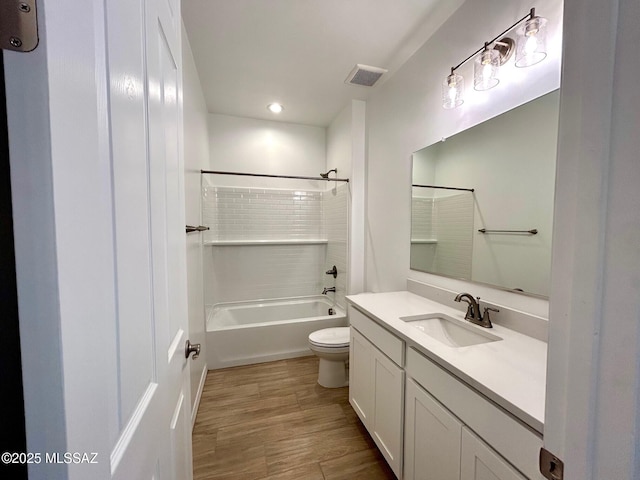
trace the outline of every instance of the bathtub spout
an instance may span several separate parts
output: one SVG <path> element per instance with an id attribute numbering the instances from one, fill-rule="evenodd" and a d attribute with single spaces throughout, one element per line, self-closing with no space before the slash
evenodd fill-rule
<path id="1" fill-rule="evenodd" d="M 335 287 L 328 287 L 330 288 L 325 287 L 322 292 L 323 295 L 325 295 L 329 292 L 335 292 Z"/>

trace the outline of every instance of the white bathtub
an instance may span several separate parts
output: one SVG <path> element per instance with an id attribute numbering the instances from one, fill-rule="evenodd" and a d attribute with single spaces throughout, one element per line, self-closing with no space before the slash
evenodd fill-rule
<path id="1" fill-rule="evenodd" d="M 285 299 L 222 303 L 207 308 L 207 363 L 209 369 L 213 369 L 264 362 L 313 354 L 308 347 L 308 335 L 313 331 L 325 328 L 348 325 L 345 312 L 341 308 L 334 306 L 327 296 L 314 296 Z M 329 308 L 334 308 L 334 315 L 329 315 Z"/>

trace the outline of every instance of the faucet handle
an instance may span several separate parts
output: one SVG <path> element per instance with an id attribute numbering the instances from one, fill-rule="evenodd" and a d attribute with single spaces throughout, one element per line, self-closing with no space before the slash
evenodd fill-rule
<path id="1" fill-rule="evenodd" d="M 484 313 L 483 317 L 485 321 L 490 322 L 490 316 L 489 312 L 496 312 L 496 313 L 500 311 L 499 309 L 489 307 L 485 307 L 484 309 Z"/>

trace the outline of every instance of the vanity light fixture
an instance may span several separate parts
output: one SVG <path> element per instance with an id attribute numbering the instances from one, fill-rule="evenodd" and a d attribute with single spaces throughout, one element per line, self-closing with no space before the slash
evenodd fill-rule
<path id="1" fill-rule="evenodd" d="M 275 114 L 277 114 L 281 113 L 284 109 L 284 108 L 281 104 L 277 103 L 272 103 L 268 105 L 267 104 L 267 109 L 271 112 Z"/>
<path id="2" fill-rule="evenodd" d="M 546 56 L 546 31 L 547 19 L 535 15 L 535 8 L 531 8 L 530 12 L 492 39 L 484 43 L 483 47 L 479 48 L 457 65 L 451 68 L 451 72 L 446 78 L 442 85 L 442 96 L 443 108 L 448 109 L 454 108 L 463 104 L 464 78 L 455 71 L 474 57 L 474 89 L 481 91 L 495 87 L 499 82 L 498 74 L 499 68 L 509 60 L 515 50 L 517 67 L 527 67 L 542 61 Z M 523 27 L 517 33 L 517 44 L 511 37 L 502 37 L 524 21 Z"/>

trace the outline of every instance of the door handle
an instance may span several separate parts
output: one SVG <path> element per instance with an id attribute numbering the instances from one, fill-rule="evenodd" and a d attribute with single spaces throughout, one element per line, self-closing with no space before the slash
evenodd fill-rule
<path id="1" fill-rule="evenodd" d="M 192 358 L 193 360 L 197 359 L 200 353 L 201 347 L 200 343 L 193 344 L 188 340 L 187 339 L 185 346 L 185 358 L 189 359 L 189 357 L 192 353 L 194 354 Z"/>
<path id="2" fill-rule="evenodd" d="M 204 226 L 194 226 L 186 225 L 186 233 L 196 232 L 200 232 L 210 230 L 210 227 Z"/>

